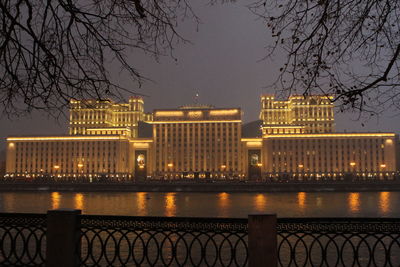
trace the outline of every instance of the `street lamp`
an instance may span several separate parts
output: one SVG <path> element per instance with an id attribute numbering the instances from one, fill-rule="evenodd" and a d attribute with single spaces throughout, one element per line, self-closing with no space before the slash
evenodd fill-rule
<path id="1" fill-rule="evenodd" d="M 79 171 L 78 171 L 83 177 L 83 165 L 84 167 L 83 163 L 78 163 L 78 166 L 77 164 Z"/>

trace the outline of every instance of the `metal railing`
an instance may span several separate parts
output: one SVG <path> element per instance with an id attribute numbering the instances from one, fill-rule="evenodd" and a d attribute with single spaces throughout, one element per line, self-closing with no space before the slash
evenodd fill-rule
<path id="1" fill-rule="evenodd" d="M 247 219 L 188 218 L 146 217 L 96 216 L 81 216 L 81 243 L 82 247 L 80 261 L 83 266 L 125 266 L 130 265 L 137 266 L 247 266 Z"/>
<path id="2" fill-rule="evenodd" d="M 69 257 L 76 258 L 73 265 L 90 266 L 256 266 L 253 259 L 269 253 L 276 258 L 277 266 L 400 266 L 400 219 L 350 218 L 280 218 L 276 223 L 263 228 L 264 220 L 254 223 L 254 218 L 263 218 L 256 215 L 251 219 L 193 218 L 147 217 L 106 216 L 82 215 L 62 211 L 54 214 L 0 214 L 0 265 L 38 266 L 47 264 L 50 259 L 45 257 L 56 251 L 62 253 L 54 259 L 61 261 L 64 251 L 69 251 Z M 262 242 L 269 233 L 261 229 L 274 230 L 277 238 L 269 248 Z M 78 238 L 68 241 L 58 240 L 74 235 Z M 72 225 L 67 217 L 76 218 L 76 225 Z M 260 245 L 260 250 L 256 254 L 250 249 Z M 65 223 L 57 234 L 57 225 Z M 68 244 L 73 248 L 68 250 Z"/>
<path id="3" fill-rule="evenodd" d="M 284 219 L 278 219 L 277 231 L 278 235 L 278 262 L 279 266 L 379 266 L 400 266 L 400 219 L 382 218 L 300 218 L 296 219 L 292 218 L 286 218 Z"/>
<path id="4" fill-rule="evenodd" d="M 46 252 L 46 214 L 2 213 L 1 213 L 0 214 L 0 266 L 37 266 L 44 265 Z"/>

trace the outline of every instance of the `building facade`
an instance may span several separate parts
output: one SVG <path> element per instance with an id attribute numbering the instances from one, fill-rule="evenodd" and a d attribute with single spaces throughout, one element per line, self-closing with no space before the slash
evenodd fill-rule
<path id="1" fill-rule="evenodd" d="M 157 175 L 177 178 L 182 177 L 199 177 L 220 178 L 225 176 L 234 177 L 238 177 L 243 172 L 240 165 L 241 153 L 241 110 L 237 108 L 229 109 L 216 109 L 210 106 L 187 106 L 179 109 L 167 110 L 155 110 L 153 114 L 153 119 L 151 123 L 153 126 L 154 156 L 154 164 L 153 169 Z"/>
<path id="2" fill-rule="evenodd" d="M 286 100 L 275 100 L 274 95 L 263 95 L 261 98 L 261 107 L 260 118 L 263 122 L 263 134 L 288 134 L 311 133 L 329 133 L 334 132 L 334 113 L 332 99 L 334 98 L 330 96 L 306 96 L 306 97 L 297 95 L 291 96 Z"/>
<path id="3" fill-rule="evenodd" d="M 242 111 L 238 108 L 215 108 L 211 106 L 192 105 L 174 109 L 155 110 L 150 114 L 144 113 L 144 102 L 142 97 L 131 97 L 128 103 L 116 103 L 112 101 L 71 100 L 70 110 L 69 135 L 61 136 L 25 137 L 7 137 L 6 177 L 21 177 L 33 179 L 40 177 L 85 179 L 102 178 L 122 180 L 167 179 L 238 179 L 261 180 L 342 180 L 348 177 L 355 177 L 359 179 L 393 179 L 397 173 L 399 159 L 398 136 L 393 133 L 336 133 L 334 129 L 334 118 L 332 96 L 292 96 L 285 100 L 277 100 L 272 95 L 262 95 L 261 100 L 260 125 L 253 137 L 242 137 Z M 140 134 L 140 125 L 146 125 L 152 128 L 150 136 L 144 138 Z"/>

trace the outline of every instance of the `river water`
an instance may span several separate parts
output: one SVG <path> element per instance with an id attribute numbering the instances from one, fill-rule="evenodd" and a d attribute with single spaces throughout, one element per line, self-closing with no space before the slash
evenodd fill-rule
<path id="1" fill-rule="evenodd" d="M 13 212 L 44 213 L 50 209 L 66 208 L 81 209 L 83 214 L 106 215 L 153 216 L 214 217 L 245 217 L 249 214 L 266 213 L 275 213 L 280 217 L 400 217 L 400 192 L 301 192 L 279 193 L 201 193 L 173 192 L 167 193 L 153 192 L 149 193 L 143 192 L 83 192 L 0 192 L 0 212 Z"/>

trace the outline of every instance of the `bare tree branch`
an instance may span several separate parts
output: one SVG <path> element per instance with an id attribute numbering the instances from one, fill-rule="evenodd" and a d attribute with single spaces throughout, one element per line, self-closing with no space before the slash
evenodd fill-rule
<path id="1" fill-rule="evenodd" d="M 335 95 L 335 101 L 338 101 L 343 109 L 349 108 L 367 111 L 372 110 L 376 111 L 399 106 L 400 99 L 398 94 L 400 82 L 399 56 L 400 50 L 400 2 L 396 0 L 372 0 L 368 1 L 356 0 L 264 0 L 256 2 L 249 6 L 251 11 L 264 19 L 275 41 L 269 48 L 268 57 L 284 54 L 285 58 L 283 66 L 279 67 L 280 75 L 273 85 L 274 89 L 280 89 L 284 94 L 299 93 L 307 94 L 320 93 Z M 390 104 L 386 99 L 391 99 Z"/>
<path id="2" fill-rule="evenodd" d="M 158 1 L 128 0 L 1 0 L 0 4 L 0 104 L 5 114 L 11 115 L 29 112 L 33 109 L 55 110 L 59 111 L 73 98 L 90 98 L 103 99 L 109 97 L 119 97 L 123 91 L 129 90 L 112 79 L 110 73 L 110 62 L 117 63 L 124 72 L 128 73 L 131 80 L 139 85 L 145 79 L 135 67 L 135 62 L 128 60 L 127 53 L 143 52 L 152 56 L 157 57 L 172 49 L 175 42 L 186 41 L 175 29 L 179 18 L 187 16 L 199 21 L 185 0 L 162 0 Z"/>

